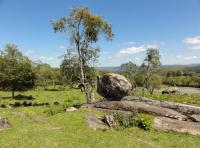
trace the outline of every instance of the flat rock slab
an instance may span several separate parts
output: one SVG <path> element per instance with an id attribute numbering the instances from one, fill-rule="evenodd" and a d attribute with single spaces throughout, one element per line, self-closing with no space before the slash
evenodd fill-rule
<path id="1" fill-rule="evenodd" d="M 0 128 L 6 129 L 4 128 L 10 128 L 11 126 L 5 118 L 1 117 L 0 118 Z"/>
<path id="2" fill-rule="evenodd" d="M 194 114 L 190 116 L 195 122 L 200 122 L 200 115 L 199 115 Z"/>
<path id="3" fill-rule="evenodd" d="M 188 117 L 182 114 L 177 112 L 177 111 L 170 109 L 157 106 L 147 104 L 142 102 L 126 101 L 103 101 L 101 102 L 97 102 L 94 106 L 98 108 L 101 108 L 115 110 L 133 111 L 135 111 L 134 110 L 142 113 L 146 113 L 158 116 L 162 116 L 176 119 L 181 120 L 187 120 L 188 118 Z"/>
<path id="4" fill-rule="evenodd" d="M 164 117 L 155 117 L 154 120 L 154 126 L 155 128 L 167 131 L 173 131 L 183 133 L 188 133 L 194 135 L 200 135 L 200 123 L 196 122 L 181 121 L 177 120 Z"/>
<path id="5" fill-rule="evenodd" d="M 141 102 L 151 105 L 167 108 L 175 110 L 180 113 L 188 115 L 188 114 L 192 115 L 193 114 L 199 114 L 200 116 L 200 107 L 198 106 L 184 104 L 171 102 L 165 101 L 163 101 L 155 100 L 143 97 L 131 96 L 127 96 L 122 99 L 125 100 L 137 102 Z"/>
<path id="6" fill-rule="evenodd" d="M 87 113 L 85 119 L 86 117 L 87 124 L 88 122 L 89 127 L 93 128 L 95 130 L 102 130 L 103 131 L 109 129 L 109 127 L 95 115 L 92 113 Z"/>

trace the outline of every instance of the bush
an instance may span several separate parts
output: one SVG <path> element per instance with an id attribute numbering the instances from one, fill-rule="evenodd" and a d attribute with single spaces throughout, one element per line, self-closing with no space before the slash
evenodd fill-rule
<path id="1" fill-rule="evenodd" d="M 49 115 L 53 116 L 53 115 L 63 112 L 64 110 L 63 106 L 59 105 L 55 106 L 51 106 L 48 110 L 43 111 Z"/>
<path id="2" fill-rule="evenodd" d="M 136 119 L 135 126 L 139 127 L 140 128 L 146 130 L 150 130 L 152 128 L 152 124 L 153 120 L 152 116 L 143 114 L 139 114 Z"/>
<path id="3" fill-rule="evenodd" d="M 14 105 L 14 107 L 20 107 L 21 105 L 21 103 L 19 102 L 15 102 Z"/>
<path id="4" fill-rule="evenodd" d="M 135 126 L 141 129 L 146 130 L 150 130 L 152 127 L 152 120 L 153 122 L 152 116 L 143 114 L 131 113 L 133 114 L 120 114 L 118 113 L 114 115 L 114 117 L 119 127 L 120 126 L 124 128 L 132 127 Z"/>
<path id="5" fill-rule="evenodd" d="M 136 118 L 136 114 L 127 115 L 118 113 L 114 115 L 114 117 L 118 125 L 124 127 L 125 128 L 130 127 L 135 125 Z"/>
<path id="6" fill-rule="evenodd" d="M 45 112 L 52 116 L 56 114 L 64 112 L 65 108 L 70 107 L 66 104 L 56 104 L 58 105 L 49 106 L 51 107 L 47 110 Z"/>

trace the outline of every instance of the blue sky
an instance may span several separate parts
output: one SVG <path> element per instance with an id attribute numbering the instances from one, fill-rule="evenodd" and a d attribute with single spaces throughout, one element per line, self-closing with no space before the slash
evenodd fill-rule
<path id="1" fill-rule="evenodd" d="M 67 38 L 64 34 L 55 34 L 52 29 L 50 22 L 51 19 L 56 19 L 62 16 L 68 16 L 70 8 L 82 6 L 87 6 L 96 14 L 101 16 L 112 24 L 115 36 L 112 42 L 108 42 L 102 39 L 98 44 L 101 48 L 101 52 L 99 60 L 99 66 L 117 66 L 125 62 L 132 61 L 135 63 L 140 64 L 144 58 L 145 52 L 148 47 L 157 47 L 160 51 L 162 64 L 185 64 L 200 63 L 200 0 L 0 0 L 0 50 L 8 43 L 13 43 L 17 45 L 23 53 L 33 60 L 41 60 L 50 64 L 53 66 L 59 66 L 61 60 L 57 58 L 63 54 L 65 50 L 69 45 Z"/>

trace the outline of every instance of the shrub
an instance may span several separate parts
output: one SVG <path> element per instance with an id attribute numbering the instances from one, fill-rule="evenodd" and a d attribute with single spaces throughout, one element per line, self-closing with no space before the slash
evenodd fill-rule
<path id="1" fill-rule="evenodd" d="M 47 115 L 51 115 L 52 116 L 59 113 L 64 112 L 65 107 L 62 105 L 55 105 L 57 106 L 53 105 L 55 106 L 50 106 L 50 108 L 44 112 L 49 114 Z"/>
<path id="2" fill-rule="evenodd" d="M 135 124 L 136 116 L 135 114 L 127 115 L 118 113 L 114 115 L 114 117 L 118 125 L 123 127 L 126 128 L 132 126 L 136 125 Z"/>
<path id="3" fill-rule="evenodd" d="M 14 107 L 20 107 L 21 106 L 20 102 L 15 102 L 14 105 Z"/>
<path id="4" fill-rule="evenodd" d="M 6 108 L 6 105 L 5 104 L 1 104 L 1 108 Z"/>
<path id="5" fill-rule="evenodd" d="M 114 114 L 114 117 L 119 127 L 120 126 L 124 128 L 132 127 L 135 126 L 144 130 L 150 130 L 152 126 L 152 120 L 153 122 L 152 116 L 143 114 L 139 114 L 134 112 L 135 113 L 129 114 L 118 114 L 120 113 Z"/>
<path id="6" fill-rule="evenodd" d="M 152 116 L 144 114 L 139 114 L 139 116 L 138 114 L 136 119 L 135 126 L 136 126 L 142 129 L 146 130 L 150 130 L 152 128 L 152 124 L 153 120 Z"/>
<path id="7" fill-rule="evenodd" d="M 50 108 L 46 110 L 43 112 L 50 114 L 48 115 L 52 115 L 52 116 L 56 114 L 64 112 L 65 109 L 69 107 L 70 107 L 68 103 L 64 103 L 60 104 L 58 101 L 55 106 L 55 101 L 53 105 L 49 107 Z M 44 105 L 49 105 L 49 103 L 48 103 Z"/>

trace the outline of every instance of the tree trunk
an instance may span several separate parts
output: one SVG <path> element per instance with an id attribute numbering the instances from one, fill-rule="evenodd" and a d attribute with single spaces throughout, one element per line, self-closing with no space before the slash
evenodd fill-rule
<path id="1" fill-rule="evenodd" d="M 93 89 L 92 82 L 88 80 L 90 82 L 87 82 L 85 86 L 86 86 L 85 89 L 85 91 L 87 99 L 87 103 L 89 104 L 93 103 L 94 99 L 95 101 L 94 97 L 94 94 Z"/>
<path id="2" fill-rule="evenodd" d="M 147 71 L 146 71 L 144 80 L 143 85 L 143 87 L 142 92 L 143 90 L 142 95 L 144 97 L 145 90 L 145 86 L 147 89 L 147 84 L 149 77 L 150 65 L 147 66 Z"/>

